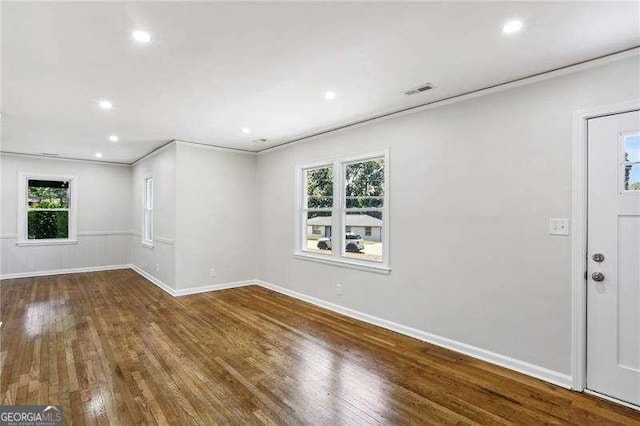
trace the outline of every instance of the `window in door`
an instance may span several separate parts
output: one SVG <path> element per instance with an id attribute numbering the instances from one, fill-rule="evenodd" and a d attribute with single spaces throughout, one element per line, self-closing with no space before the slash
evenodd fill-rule
<path id="1" fill-rule="evenodd" d="M 625 191 L 640 191 L 640 134 L 632 134 L 623 136 L 623 174 L 623 187 Z"/>

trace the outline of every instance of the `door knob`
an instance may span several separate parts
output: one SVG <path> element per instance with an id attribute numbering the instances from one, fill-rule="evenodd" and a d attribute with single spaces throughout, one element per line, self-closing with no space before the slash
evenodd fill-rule
<path id="1" fill-rule="evenodd" d="M 599 282 L 604 281 L 605 277 L 603 273 L 599 272 L 594 272 L 592 275 L 592 279 L 597 282 Z"/>
<path id="2" fill-rule="evenodd" d="M 603 262 L 605 258 L 603 254 L 601 253 L 597 253 L 593 255 L 592 258 L 595 262 Z"/>

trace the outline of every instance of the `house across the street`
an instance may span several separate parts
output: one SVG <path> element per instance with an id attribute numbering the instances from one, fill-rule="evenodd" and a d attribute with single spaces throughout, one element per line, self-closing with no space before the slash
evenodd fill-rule
<path id="1" fill-rule="evenodd" d="M 346 216 L 346 232 L 350 232 L 361 235 L 364 240 L 371 241 L 380 242 L 383 223 L 382 220 L 365 214 L 355 214 Z M 307 233 L 308 239 L 318 239 L 324 237 L 332 237 L 332 226 L 331 222 L 332 218 L 327 216 L 319 216 L 314 218 L 308 219 L 307 224 Z"/>

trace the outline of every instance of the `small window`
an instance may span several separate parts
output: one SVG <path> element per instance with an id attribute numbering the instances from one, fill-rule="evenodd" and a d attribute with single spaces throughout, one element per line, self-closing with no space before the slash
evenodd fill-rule
<path id="1" fill-rule="evenodd" d="M 144 180 L 144 198 L 143 221 L 143 242 L 147 245 L 153 245 L 153 178 L 149 177 Z"/>
<path id="2" fill-rule="evenodd" d="M 68 239 L 69 235 L 69 201 L 70 195 L 69 191 L 70 181 L 63 181 L 28 179 L 27 210 L 27 237 L 29 240 L 52 239 Z"/>
<path id="3" fill-rule="evenodd" d="M 20 174 L 19 183 L 19 192 L 20 196 L 18 219 L 18 244 L 38 243 L 45 244 L 50 244 L 75 242 L 75 202 L 74 181 L 72 177 L 39 176 L 34 175 Z"/>
<path id="4" fill-rule="evenodd" d="M 346 231 L 347 233 L 351 233 L 352 231 L 352 227 L 350 226 L 346 226 Z"/>
<path id="5" fill-rule="evenodd" d="M 371 236 L 372 234 L 372 227 L 368 226 L 366 226 L 365 229 L 365 236 Z"/>
<path id="6" fill-rule="evenodd" d="M 623 147 L 624 145 L 624 189 L 627 191 L 640 191 L 640 134 L 635 134 L 633 135 L 624 136 Z"/>

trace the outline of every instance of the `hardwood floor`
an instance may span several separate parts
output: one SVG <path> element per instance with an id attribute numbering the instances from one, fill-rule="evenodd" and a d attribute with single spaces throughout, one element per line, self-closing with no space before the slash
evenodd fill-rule
<path id="1" fill-rule="evenodd" d="M 333 313 L 256 286 L 173 298 L 130 270 L 7 280 L 0 285 L 2 327 L 0 346 L 2 369 L 0 387 L 3 404 L 63 404 L 66 424 L 126 424 L 145 423 L 176 424 L 244 423 L 295 424 L 455 424 L 640 424 L 640 413 L 585 394 L 572 392 L 496 366 Z"/>

